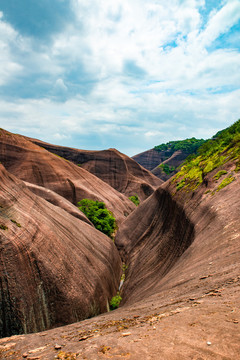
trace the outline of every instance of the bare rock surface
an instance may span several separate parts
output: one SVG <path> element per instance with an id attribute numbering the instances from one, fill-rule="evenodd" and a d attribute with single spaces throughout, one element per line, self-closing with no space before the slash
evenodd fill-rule
<path id="1" fill-rule="evenodd" d="M 123 301 L 119 309 L 84 321 L 40 333 L 0 339 L 0 355 L 5 359 L 37 358 L 41 360 L 60 359 L 129 359 L 144 360 L 148 359 L 165 360 L 204 360 L 215 359 L 220 360 L 239 359 L 240 349 L 240 260 L 240 194 L 239 190 L 240 172 L 236 172 L 236 166 L 231 160 L 221 168 L 234 175 L 234 181 L 216 191 L 222 180 L 214 178 L 219 169 L 208 172 L 200 186 L 192 190 L 176 191 L 176 185 L 170 180 L 158 189 L 146 200 L 120 225 L 116 240 L 121 255 L 127 266 L 126 279 L 122 288 Z"/>
<path id="2" fill-rule="evenodd" d="M 132 159 L 133 159 L 140 164 L 145 168 L 151 171 L 161 163 L 168 157 L 171 156 L 172 152 L 170 153 L 169 151 L 165 152 L 160 152 L 154 149 L 149 149 L 151 150 L 148 150 L 133 156 Z"/>
<path id="3" fill-rule="evenodd" d="M 156 177 L 135 161 L 129 157 L 115 149 L 111 149 L 100 151 L 96 151 L 82 150 L 60 146 L 50 144 L 34 139 L 30 139 L 31 141 L 60 156 L 79 165 L 104 181 L 118 191 L 128 196 L 131 196 L 136 194 L 143 200 L 150 196 L 156 188 L 161 185 L 162 181 Z"/>
<path id="4" fill-rule="evenodd" d="M 54 205 L 59 207 L 63 209 L 72 215 L 89 224 L 93 226 L 91 222 L 82 211 L 81 211 L 74 205 L 63 197 L 52 191 L 48 189 L 37 185 L 32 183 L 24 182 L 28 189 L 30 190 L 37 195 L 43 198 Z"/>
<path id="5" fill-rule="evenodd" d="M 184 161 L 189 155 L 189 153 L 179 150 L 175 151 L 170 149 L 165 151 L 158 151 L 154 149 L 151 149 L 136 155 L 132 157 L 135 161 L 142 165 L 145 168 L 151 171 L 151 173 L 160 179 L 164 181 L 168 180 L 172 176 L 177 172 L 177 169 Z M 159 165 L 163 165 L 165 164 L 169 166 L 175 168 L 175 170 L 168 174 L 163 171 Z"/>
<path id="6" fill-rule="evenodd" d="M 159 165 L 150 171 L 155 175 L 164 181 L 166 181 L 178 171 L 178 167 L 182 164 L 189 154 L 186 153 L 181 150 L 177 150 L 168 158 L 161 163 L 161 165 L 167 164 L 170 168 L 175 168 L 175 170 L 170 173 L 172 174 L 167 174 L 163 171 Z"/>
<path id="7" fill-rule="evenodd" d="M 68 200 L 75 205 L 83 198 L 88 198 L 105 202 L 106 206 L 114 215 L 117 220 L 118 224 L 125 219 L 125 216 L 135 209 L 135 205 L 130 200 L 97 177 L 86 170 L 60 157 L 55 155 L 40 147 L 34 144 L 22 136 L 10 133 L 2 129 L 0 132 L 0 160 L 7 170 L 22 180 L 26 181 L 33 184 L 50 189 Z"/>
<path id="8" fill-rule="evenodd" d="M 194 226 L 187 217 L 184 211 L 172 198 L 168 192 L 160 188 L 132 213 L 121 226 L 117 234 L 115 242 L 120 252 L 121 256 L 127 267 L 127 278 L 123 287 L 123 303 L 133 303 L 150 294 L 151 290 L 159 281 L 171 268 L 193 241 L 194 237 Z"/>
<path id="9" fill-rule="evenodd" d="M 27 188 L 25 184 L 6 171 L 0 163 L 0 324 L 0 336 L 6 336 L 18 333 L 34 332 L 77 321 L 93 316 L 107 310 L 107 303 L 116 292 L 119 283 L 121 270 L 121 263 L 119 255 L 111 239 L 106 236 L 84 221 L 78 219 L 59 207 L 53 205 L 34 194 Z M 5 348 L 0 347 L 0 354 Z"/>
<path id="10" fill-rule="evenodd" d="M 197 360 L 220 359 L 238 359 L 240 351 L 240 334 L 239 330 L 240 318 L 240 277 L 239 273 L 240 243 L 239 174 L 236 174 L 236 180 L 214 195 L 206 194 L 206 184 L 199 188 L 194 195 L 188 194 L 174 194 L 172 204 L 167 193 L 173 191 L 171 183 L 167 183 L 164 189 L 160 189 L 148 199 L 126 220 L 136 225 L 135 213 L 139 220 L 138 225 L 145 234 L 138 243 L 139 229 L 129 229 L 129 244 L 125 224 L 121 225 L 118 236 L 123 232 L 122 241 L 126 246 L 125 258 L 136 258 L 137 253 L 142 256 L 134 279 L 136 286 L 132 287 L 128 279 L 134 269 L 127 269 L 125 287 L 125 304 L 117 310 L 78 323 L 36 334 L 5 338 L 0 341 L 2 359 L 21 359 L 24 353 L 30 360 L 33 349 L 40 360 L 61 359 L 131 359 L 135 360 L 156 359 L 165 360 L 192 359 Z M 152 284 L 150 274 L 156 266 L 150 256 L 159 256 L 163 250 L 159 244 L 159 237 L 151 238 L 153 229 L 150 223 L 149 228 L 144 230 L 143 221 L 149 218 L 150 206 L 154 206 L 159 216 L 153 217 L 153 222 L 162 221 L 162 215 L 165 220 L 165 231 L 162 236 L 171 237 L 174 227 L 167 218 L 172 216 L 167 207 L 176 213 L 177 228 L 182 231 L 180 220 L 186 215 L 185 228 L 194 227 L 194 239 L 188 243 L 188 247 L 179 258 L 169 253 L 172 263 L 167 272 L 162 273 L 159 268 L 159 279 L 154 275 Z M 55 350 L 55 344 L 62 345 L 60 350 Z M 207 185 L 211 188 L 213 184 L 209 181 Z M 154 255 L 154 251 L 160 250 L 158 255 Z M 132 236 L 136 230 L 136 239 Z M 152 239 L 152 243 L 146 239 Z M 169 247 L 171 253 L 173 248 Z"/>

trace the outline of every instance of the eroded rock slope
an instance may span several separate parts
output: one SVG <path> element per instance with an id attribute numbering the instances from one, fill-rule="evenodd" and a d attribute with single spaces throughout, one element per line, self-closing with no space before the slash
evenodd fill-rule
<path id="1" fill-rule="evenodd" d="M 24 183 L 6 171 L 0 163 L 0 296 L 0 337 L 15 334 L 45 330 L 53 327 L 78 321 L 98 314 L 107 310 L 107 303 L 115 293 L 118 286 L 121 268 L 120 257 L 111 239 L 106 236 L 84 221 L 78 219 L 62 209 L 49 203 L 31 192 Z"/>
<path id="2" fill-rule="evenodd" d="M 35 143 L 56 154 L 78 165 L 87 170 L 99 178 L 107 183 L 115 189 L 129 197 L 130 196 L 137 194 L 142 201 L 152 194 L 155 189 L 163 182 L 132 159 L 115 149 L 111 149 L 100 151 L 81 150 L 49 144 L 35 139 L 30 139 Z"/>
<path id="3" fill-rule="evenodd" d="M 64 159 L 59 157 L 36 145 L 21 136 L 10 133 L 4 130 L 0 130 L 0 160 L 7 170 L 22 180 L 46 188 L 55 192 L 68 200 L 75 205 L 83 198 L 88 198 L 105 202 L 107 208 L 111 210 L 117 220 L 118 224 L 136 207 L 129 199 L 95 176 L 86 170 Z"/>

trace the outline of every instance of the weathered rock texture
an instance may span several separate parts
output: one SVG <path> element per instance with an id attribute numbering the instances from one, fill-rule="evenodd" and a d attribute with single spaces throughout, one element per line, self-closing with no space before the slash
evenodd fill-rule
<path id="1" fill-rule="evenodd" d="M 134 279 L 135 288 L 128 281 L 128 277 L 132 275 L 134 270 L 129 266 L 124 292 L 125 296 L 125 305 L 113 312 L 44 333 L 7 338 L 0 340 L 0 354 L 6 359 L 20 360 L 25 352 L 30 359 L 34 355 L 40 359 L 51 360 L 56 356 L 60 359 L 66 356 L 76 360 L 84 358 L 90 360 L 106 358 L 140 360 L 152 359 L 157 360 L 201 359 L 208 360 L 238 359 L 240 351 L 240 335 L 239 331 L 240 317 L 240 278 L 239 274 L 240 242 L 239 174 L 235 174 L 236 180 L 214 195 L 206 194 L 206 182 L 194 194 L 177 192 L 175 204 L 167 193 L 175 191 L 173 184 L 166 184 L 166 190 L 158 190 L 137 209 L 129 218 L 130 225 L 136 224 L 135 216 L 138 217 L 138 225 L 136 229 L 130 228 L 127 235 L 126 223 L 122 224 L 119 234 L 123 233 L 122 241 L 127 247 L 126 258 L 139 259 L 142 263 L 137 264 L 139 272 Z M 151 259 L 149 252 L 155 259 L 161 256 L 161 252 L 155 255 L 152 249 L 164 251 L 158 243 L 162 237 L 172 238 L 171 229 L 178 232 L 178 227 L 171 223 L 171 212 L 178 214 L 181 221 L 185 215 L 185 230 L 194 225 L 194 239 L 189 238 L 191 244 L 179 258 L 172 256 L 172 246 L 167 247 L 170 252 L 164 254 L 173 262 L 165 273 Z M 153 216 L 153 222 L 165 224 L 165 233 L 160 228 L 161 238 L 156 234 L 157 241 L 152 237 L 153 228 L 148 215 L 153 204 L 159 216 Z M 138 234 L 142 228 L 142 242 L 133 237 L 135 230 Z M 175 219 L 184 239 L 184 231 L 176 215 Z M 217 185 L 210 178 L 207 186 L 211 189 Z M 63 348 L 59 351 L 55 350 L 54 345 L 59 342 Z M 153 273 L 154 269 L 159 272 L 159 279 Z M 148 228 L 144 222 L 146 218 L 150 224 Z M 139 301 L 141 289 L 143 297 Z M 176 235 L 181 243 L 181 236 Z"/>
<path id="2" fill-rule="evenodd" d="M 146 151 L 145 151 L 134 156 L 131 158 L 133 159 L 144 167 L 150 171 L 154 169 L 156 167 L 161 163 L 167 159 L 167 158 L 173 154 L 170 155 L 169 151 L 165 152 L 161 152 L 154 150 L 156 149 L 151 149 Z"/>
<path id="3" fill-rule="evenodd" d="M 140 300 L 145 297 L 150 295 L 151 289 L 157 286 L 159 281 L 175 264 L 178 259 L 193 241 L 194 237 L 194 226 L 187 217 L 183 209 L 175 202 L 167 191 L 160 188 L 149 198 L 133 213 L 129 216 L 121 226 L 116 238 L 116 244 L 119 249 L 123 260 L 128 267 L 127 272 L 127 279 L 123 288 L 123 303 L 133 303 Z"/>
<path id="4" fill-rule="evenodd" d="M 77 164 L 107 183 L 113 188 L 127 196 L 131 196 L 137 194 L 142 201 L 153 193 L 153 191 L 163 182 L 133 160 L 115 149 L 111 149 L 100 151 L 94 151 L 82 150 L 48 144 L 35 139 L 29 139 L 33 142 L 43 147 L 49 151 Z"/>
<path id="5" fill-rule="evenodd" d="M 166 151 L 158 151 L 154 149 L 149 150 L 144 152 L 136 155 L 132 157 L 133 159 L 147 169 L 151 171 L 152 174 L 164 181 L 168 180 L 172 176 L 178 171 L 177 169 L 189 155 L 189 153 L 179 150 L 175 151 L 170 149 Z M 169 167 L 173 167 L 176 169 L 170 173 L 172 174 L 167 174 L 158 166 L 166 163 Z"/>
<path id="6" fill-rule="evenodd" d="M 52 360 L 56 355 L 59 359 L 69 357 L 73 359 L 123 358 L 137 360 L 153 359 L 158 360 L 200 359 L 205 360 L 239 359 L 240 349 L 240 311 L 240 197 L 239 187 L 240 173 L 235 159 L 229 157 L 229 161 L 220 167 L 225 171 L 222 177 L 234 176 L 234 181 L 220 189 L 222 178 L 214 177 L 220 168 L 216 169 L 205 175 L 202 183 L 191 188 L 176 190 L 176 183 L 169 181 L 159 188 L 146 200 L 120 225 L 116 240 L 122 257 L 128 266 L 126 273 L 126 280 L 122 288 L 123 302 L 119 309 L 111 313 L 62 328 L 51 330 L 43 334 L 36 334 L 13 338 L 1 339 L 0 352 L 6 359 L 20 360 L 25 352 L 30 359 L 33 353 L 41 359 Z M 62 344 L 62 353 L 56 351 L 54 346 L 57 342 Z"/>
<path id="7" fill-rule="evenodd" d="M 0 163 L 0 336 L 39 331 L 53 327 L 78 321 L 98 314 L 107 310 L 107 303 L 117 291 L 121 269 L 121 263 L 120 258 L 112 240 L 85 222 L 78 219 L 62 209 L 51 204 L 31 192 L 24 183 L 7 172 Z"/>
<path id="8" fill-rule="evenodd" d="M 240 174 L 234 172 L 235 164 L 231 161 L 223 166 L 229 173 L 233 172 L 236 180 L 219 191 L 215 191 L 222 180 L 215 181 L 214 176 L 220 169 L 215 169 L 206 176 L 204 182 L 194 191 L 184 191 L 176 192 L 176 185 L 169 182 L 159 189 L 136 210 L 132 215 L 127 218 L 120 228 L 117 236 L 116 243 L 120 250 L 123 258 L 129 266 L 127 273 L 127 280 L 123 287 L 123 291 L 125 302 L 130 304 L 144 296 L 160 292 L 166 289 L 178 287 L 180 291 L 184 292 L 185 283 L 188 283 L 187 288 L 196 287 L 200 278 L 209 267 L 209 263 L 213 262 L 216 267 L 215 274 L 211 274 L 213 284 L 220 279 L 223 274 L 239 268 L 240 243 L 235 240 L 240 237 L 240 201 L 239 184 Z M 214 193 L 210 192 L 215 189 Z"/>
<path id="9" fill-rule="evenodd" d="M 27 182 L 44 187 L 53 191 L 65 198 L 75 205 L 83 198 L 88 198 L 105 202 L 106 206 L 114 215 L 118 224 L 125 219 L 125 216 L 135 209 L 135 205 L 126 197 L 98 178 L 86 170 L 64 159 L 59 157 L 36 145 L 19 135 L 12 134 L 4 130 L 0 130 L 0 160 L 7 170 L 19 178 Z"/>
<path id="10" fill-rule="evenodd" d="M 167 174 L 163 171 L 159 165 L 150 171 L 155 175 L 164 181 L 168 180 L 171 177 L 178 172 L 178 167 L 182 164 L 189 154 L 186 153 L 181 150 L 177 150 L 179 151 L 175 151 L 171 156 L 161 163 L 161 165 L 166 164 L 170 167 L 174 167 L 176 169 L 169 174 Z"/>
<path id="11" fill-rule="evenodd" d="M 72 215 L 89 224 L 93 226 L 91 222 L 82 211 L 80 211 L 77 207 L 67 200 L 53 191 L 50 190 L 46 188 L 33 184 L 26 182 L 24 182 L 28 189 L 30 190 L 37 195 L 46 200 L 54 205 L 59 207 L 63 209 Z"/>

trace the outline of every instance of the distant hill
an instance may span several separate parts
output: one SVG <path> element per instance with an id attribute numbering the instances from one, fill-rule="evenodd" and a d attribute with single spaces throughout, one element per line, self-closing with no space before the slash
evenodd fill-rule
<path id="1" fill-rule="evenodd" d="M 177 169 L 190 154 L 196 153 L 197 149 L 206 141 L 202 139 L 197 139 L 193 137 L 188 139 L 176 141 L 172 141 L 155 146 L 154 148 L 139 154 L 133 156 L 133 159 L 141 165 L 152 172 L 156 176 L 165 181 L 177 172 Z"/>
<path id="2" fill-rule="evenodd" d="M 141 201 L 144 200 L 153 193 L 156 188 L 162 184 L 162 181 L 131 158 L 115 149 L 110 149 L 99 151 L 84 150 L 54 145 L 35 139 L 28 139 L 31 141 L 52 153 L 74 163 L 79 167 L 88 171 L 105 182 L 118 191 L 128 197 L 131 196 L 138 195 Z"/>

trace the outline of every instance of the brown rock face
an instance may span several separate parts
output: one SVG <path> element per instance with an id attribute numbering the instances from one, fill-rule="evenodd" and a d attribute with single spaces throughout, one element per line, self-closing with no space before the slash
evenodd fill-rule
<path id="1" fill-rule="evenodd" d="M 123 293 L 124 303 L 133 303 L 140 300 L 145 297 L 150 295 L 152 290 L 163 276 L 173 267 L 175 263 L 192 242 L 194 238 L 194 227 L 187 217 L 183 209 L 175 202 L 167 191 L 160 188 L 154 192 L 154 194 L 138 207 L 136 211 L 129 216 L 121 226 L 117 234 L 116 240 L 116 244 L 124 261 L 128 267 L 127 272 L 127 279 L 123 288 Z"/>
<path id="2" fill-rule="evenodd" d="M 176 151 L 171 155 L 171 156 L 161 163 L 162 164 L 166 164 L 170 167 L 174 167 L 175 169 L 176 170 L 170 173 L 172 174 L 166 174 L 159 166 L 159 165 L 153 169 L 152 170 L 151 172 L 156 176 L 163 180 L 163 181 L 167 181 L 170 177 L 177 173 L 178 169 L 178 167 L 182 164 L 189 154 L 186 153 L 180 150 Z"/>
<path id="3" fill-rule="evenodd" d="M 105 202 L 106 206 L 114 215 L 117 220 L 118 224 L 125 219 L 125 215 L 129 214 L 136 206 L 126 197 L 101 180 L 84 169 L 79 167 L 72 163 L 55 155 L 36 145 L 19 135 L 15 135 L 1 129 L 0 134 L 0 160 L 7 170 L 19 178 L 27 182 L 44 187 L 53 191 L 65 198 L 75 205 L 83 198 L 88 198 Z"/>
<path id="4" fill-rule="evenodd" d="M 240 243 L 235 241 L 240 235 L 240 201 L 239 184 L 240 174 L 234 172 L 235 180 L 225 188 L 213 193 L 209 190 L 217 186 L 213 176 L 220 170 L 216 169 L 205 177 L 205 181 L 194 191 L 181 191 L 176 193 L 176 189 L 171 182 L 164 184 L 164 188 L 160 188 L 133 213 L 129 216 L 121 226 L 117 235 L 116 242 L 123 258 L 129 266 L 127 273 L 127 279 L 123 287 L 124 303 L 131 304 L 149 295 L 163 293 L 168 290 L 177 289 L 179 294 L 190 294 L 193 289 L 197 292 L 198 296 L 204 291 L 198 284 L 202 276 L 211 277 L 210 281 L 213 287 L 228 274 L 236 275 L 239 268 Z M 235 165 L 230 163 L 225 164 L 228 172 L 234 171 Z"/>
<path id="5" fill-rule="evenodd" d="M 158 151 L 154 149 L 149 150 L 144 152 L 136 155 L 132 157 L 133 159 L 147 169 L 151 171 L 151 173 L 160 179 L 164 181 L 168 180 L 172 176 L 178 171 L 177 169 L 190 154 L 181 150 L 174 151 L 170 149 L 166 151 Z M 170 167 L 174 167 L 176 170 L 167 175 L 166 173 L 158 166 L 162 164 L 166 164 Z"/>
<path id="6" fill-rule="evenodd" d="M 162 182 L 143 167 L 141 166 L 135 161 L 115 149 L 111 149 L 100 151 L 88 151 L 53 145 L 33 139 L 30 140 L 35 143 L 45 148 L 45 149 L 79 165 L 110 185 L 110 186 L 127 196 L 135 195 L 136 194 L 143 200 L 150 196 L 153 192 Z"/>
<path id="7" fill-rule="evenodd" d="M 40 331 L 53 327 L 78 321 L 97 314 L 106 311 L 108 301 L 116 292 L 118 286 L 121 269 L 121 261 L 115 246 L 109 238 L 85 222 L 78 219 L 62 209 L 49 203 L 31 192 L 24 183 L 10 174 L 0 164 L 0 324 L 0 336 L 6 336 L 19 333 Z"/>
<path id="8" fill-rule="evenodd" d="M 93 226 L 93 225 L 90 220 L 86 217 L 84 213 L 82 212 L 75 206 L 70 202 L 61 196 L 56 193 L 55 192 L 43 187 L 33 184 L 26 182 L 24 182 L 28 189 L 30 190 L 37 195 L 46 200 L 52 204 L 61 208 L 68 212 L 68 213 Z"/>
<path id="9" fill-rule="evenodd" d="M 165 152 L 160 152 L 153 149 L 151 149 L 136 155 L 131 158 L 135 160 L 135 161 L 142 165 L 142 166 L 150 171 L 152 170 L 165 160 L 170 156 L 172 155 L 172 152 L 167 151 Z"/>

